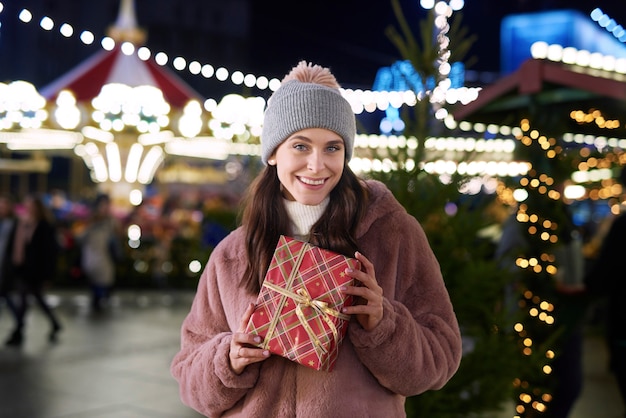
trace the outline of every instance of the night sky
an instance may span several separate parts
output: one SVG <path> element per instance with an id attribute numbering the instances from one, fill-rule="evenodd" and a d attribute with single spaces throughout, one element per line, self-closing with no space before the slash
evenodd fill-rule
<path id="1" fill-rule="evenodd" d="M 148 46 L 155 49 L 161 48 L 173 54 L 179 53 L 188 58 L 254 74 L 280 78 L 300 60 L 305 59 L 330 67 L 343 87 L 370 88 L 380 67 L 387 66 L 401 57 L 385 34 L 386 27 L 397 24 L 390 1 L 320 0 L 313 2 L 298 2 L 282 0 L 250 0 L 246 23 L 222 22 L 229 29 L 243 37 L 242 45 L 223 42 L 204 14 L 209 5 L 221 0 L 187 0 L 183 3 L 166 0 L 135 0 L 139 25 L 148 29 Z M 76 40 L 49 40 L 55 35 L 43 33 L 34 22 L 24 28 L 11 14 L 23 7 L 30 8 L 36 15 L 48 14 L 59 21 L 68 21 L 77 27 L 104 31 L 117 17 L 120 0 L 102 0 L 91 2 L 80 0 L 4 0 L 3 25 L 0 31 L 0 80 L 23 78 L 31 80 L 39 88 L 70 70 L 99 49 L 97 45 L 86 47 Z M 558 9 L 576 9 L 587 15 L 597 6 L 626 27 L 626 7 L 622 0 L 585 1 L 581 0 L 467 0 L 461 15 L 463 25 L 477 38 L 469 57 L 475 60 L 470 70 L 498 73 L 500 69 L 500 21 L 509 14 Z M 419 5 L 419 0 L 400 0 L 405 15 L 416 30 L 426 13 Z M 37 48 L 30 49 L 30 39 L 24 42 L 19 54 L 38 54 L 46 56 L 33 62 L 15 60 L 16 48 L 11 49 L 15 38 L 31 37 Z M 202 94 L 209 96 L 215 92 L 211 81 L 181 73 L 188 83 Z M 176 16 L 169 16 L 170 11 L 175 10 Z M 235 24 L 247 24 L 238 29 Z"/>
<path id="2" fill-rule="evenodd" d="M 364 2 L 360 1 L 335 1 L 325 0 L 313 2 L 315 6 L 303 13 L 297 13 L 292 2 L 281 0 L 261 2 L 253 2 L 255 9 L 253 23 L 253 41 L 257 46 L 253 51 L 253 62 L 265 71 L 278 71 L 282 68 L 288 68 L 299 59 L 310 57 L 332 67 L 339 79 L 356 84 L 371 84 L 378 68 L 388 65 L 400 56 L 385 34 L 385 27 L 397 24 L 389 1 Z M 552 0 L 548 1 L 530 0 L 465 0 L 465 6 L 462 12 L 462 22 L 477 38 L 471 54 L 475 61 L 472 70 L 498 73 L 500 65 L 500 23 L 503 17 L 512 14 L 557 9 L 577 9 L 587 16 L 597 6 L 626 27 L 626 4 L 621 0 L 594 1 L 590 0 Z M 416 29 L 419 21 L 424 18 L 425 12 L 419 5 L 419 0 L 401 0 L 403 12 Z"/>

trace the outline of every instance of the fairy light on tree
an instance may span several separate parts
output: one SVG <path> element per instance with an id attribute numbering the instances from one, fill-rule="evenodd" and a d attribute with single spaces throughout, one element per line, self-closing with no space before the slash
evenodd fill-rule
<path id="1" fill-rule="evenodd" d="M 524 191 L 517 210 L 516 219 L 527 244 L 514 261 L 519 273 L 519 309 L 525 313 L 525 319 L 514 326 L 521 355 L 527 359 L 529 366 L 523 375 L 515 379 L 513 383 L 517 394 L 515 410 L 516 417 L 531 417 L 540 416 L 549 411 L 553 399 L 554 380 L 552 362 L 561 353 L 558 341 L 563 325 L 558 319 L 563 307 L 555 300 L 555 282 L 559 271 L 556 254 L 568 221 L 564 208 L 565 204 L 561 191 L 567 170 L 562 169 L 570 162 L 565 156 L 563 146 L 553 137 L 549 137 L 532 128 L 530 121 L 525 119 L 520 122 L 520 132 L 516 138 L 522 146 L 521 152 L 535 165 L 518 182 Z"/>

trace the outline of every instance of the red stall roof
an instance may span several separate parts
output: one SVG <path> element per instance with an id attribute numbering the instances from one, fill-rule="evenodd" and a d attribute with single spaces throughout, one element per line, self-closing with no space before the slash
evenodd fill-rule
<path id="1" fill-rule="evenodd" d="M 459 105 L 451 112 L 456 121 L 467 121 L 501 125 L 517 126 L 522 118 L 531 118 L 534 127 L 542 127 L 551 131 L 607 135 L 608 131 L 592 124 L 581 124 L 570 118 L 570 113 L 575 110 L 589 111 L 600 110 L 605 119 L 622 119 L 626 111 L 626 76 L 618 73 L 537 59 L 529 59 L 523 63 L 517 71 L 484 88 L 476 100 L 466 105 Z M 624 126 L 611 133 L 623 135 Z"/>

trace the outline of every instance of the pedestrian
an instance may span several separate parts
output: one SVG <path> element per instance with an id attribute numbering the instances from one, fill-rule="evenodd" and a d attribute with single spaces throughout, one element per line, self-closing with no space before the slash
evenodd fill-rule
<path id="1" fill-rule="evenodd" d="M 290 71 L 268 101 L 261 138 L 262 161 L 266 165 L 251 186 L 245 199 L 241 225 L 216 246 L 200 279 L 192 307 L 182 326 L 180 350 L 173 359 L 170 370 L 178 382 L 183 403 L 208 416 L 275 417 L 405 417 L 405 397 L 443 387 L 458 369 L 461 356 L 461 338 L 458 323 L 436 258 L 418 221 L 410 216 L 383 183 L 358 178 L 347 165 L 352 156 L 356 130 L 354 114 L 349 103 L 341 96 L 339 84 L 329 69 L 302 61 Z M 358 303 L 342 311 L 351 319 L 334 368 L 331 372 L 314 370 L 255 346 L 261 340 L 245 331 L 280 234 L 285 235 L 358 259 L 362 268 L 344 271 L 359 284 L 341 289 L 343 293 L 357 298 Z"/>
<path id="2" fill-rule="evenodd" d="M 612 223 L 610 228 L 602 243 L 598 257 L 594 260 L 584 280 L 586 289 L 590 296 L 597 300 L 606 298 L 606 338 L 609 355 L 609 366 L 617 381 L 619 390 L 626 409 L 626 273 L 623 267 L 623 258 L 626 253 L 626 213 L 621 213 Z M 626 186 L 626 166 L 620 172 L 619 180 L 623 186 Z"/>
<path id="3" fill-rule="evenodd" d="M 0 300 L 4 301 L 9 311 L 12 315 L 16 323 L 18 318 L 16 306 L 12 298 L 11 292 L 14 284 L 11 258 L 11 254 L 17 221 L 14 210 L 14 201 L 11 195 L 0 195 Z"/>
<path id="4" fill-rule="evenodd" d="M 100 194 L 95 199 L 91 214 L 83 231 L 77 237 L 80 247 L 80 261 L 81 269 L 89 284 L 91 295 L 91 305 L 94 312 L 100 312 L 109 301 L 116 279 L 116 264 L 122 257 L 118 231 L 119 229 L 117 221 L 112 215 L 110 197 L 105 194 Z"/>
<path id="5" fill-rule="evenodd" d="M 23 344 L 25 321 L 29 306 L 29 297 L 33 297 L 35 301 L 50 322 L 50 331 L 48 336 L 49 342 L 56 342 L 59 332 L 62 328 L 60 323 L 52 308 L 45 299 L 43 292 L 44 286 L 55 278 L 58 253 L 58 245 L 53 222 L 42 201 L 38 196 L 30 195 L 23 200 L 24 212 L 18 219 L 12 252 L 12 262 L 15 273 L 15 286 L 19 297 L 17 306 L 18 322 L 6 344 L 17 346 Z"/>

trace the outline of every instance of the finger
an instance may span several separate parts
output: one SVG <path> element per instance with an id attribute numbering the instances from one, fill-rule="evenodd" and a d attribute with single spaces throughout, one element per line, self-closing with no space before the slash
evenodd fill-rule
<path id="1" fill-rule="evenodd" d="M 377 294 L 372 290 L 367 287 L 363 286 L 347 286 L 342 289 L 344 293 L 349 294 L 353 296 L 357 296 L 367 300 L 373 299 Z"/>
<path id="2" fill-rule="evenodd" d="M 355 270 L 358 276 L 353 276 L 361 281 L 366 282 L 370 281 L 376 283 L 377 283 L 374 265 L 370 260 L 361 253 L 357 251 L 355 254 L 355 258 L 360 262 L 361 266 L 361 270 Z"/>
<path id="3" fill-rule="evenodd" d="M 248 333 L 234 333 L 232 339 L 233 344 L 231 350 L 238 350 L 238 346 L 257 346 L 264 340 L 260 336 Z"/>
<path id="4" fill-rule="evenodd" d="M 382 289 L 379 285 L 376 279 L 372 274 L 361 271 L 347 269 L 346 272 L 348 275 L 357 280 L 363 285 L 359 287 L 359 284 L 355 283 L 354 287 L 359 288 L 363 288 L 363 287 L 372 291 L 376 294 L 382 295 Z"/>
<path id="5" fill-rule="evenodd" d="M 360 262 L 367 272 L 373 275 L 374 275 L 374 266 L 372 262 L 360 252 L 358 251 L 356 252 L 355 253 L 355 258 Z"/>
<path id="6" fill-rule="evenodd" d="M 247 365 L 265 360 L 271 355 L 269 350 L 264 349 L 250 348 L 243 346 L 238 346 L 235 352 L 231 347 L 230 359 L 232 368 L 236 374 L 241 374 Z"/>
<path id="7" fill-rule="evenodd" d="M 250 347 L 240 346 L 236 354 L 237 358 L 244 359 L 258 359 L 267 358 L 270 354 L 269 350 L 265 349 L 257 348 Z"/>
<path id="8" fill-rule="evenodd" d="M 255 308 L 255 307 L 254 303 L 250 303 L 247 308 L 242 318 L 238 332 L 245 332 L 245 330 Z"/>
<path id="9" fill-rule="evenodd" d="M 379 309 L 373 305 L 362 304 L 358 305 L 352 305 L 343 309 L 342 312 L 351 315 L 359 315 L 357 314 L 366 315 L 373 315 L 377 314 Z"/>
<path id="10" fill-rule="evenodd" d="M 362 283 L 364 285 L 368 287 L 374 286 L 376 284 L 376 280 L 368 273 L 360 270 L 346 269 L 346 274 Z"/>

